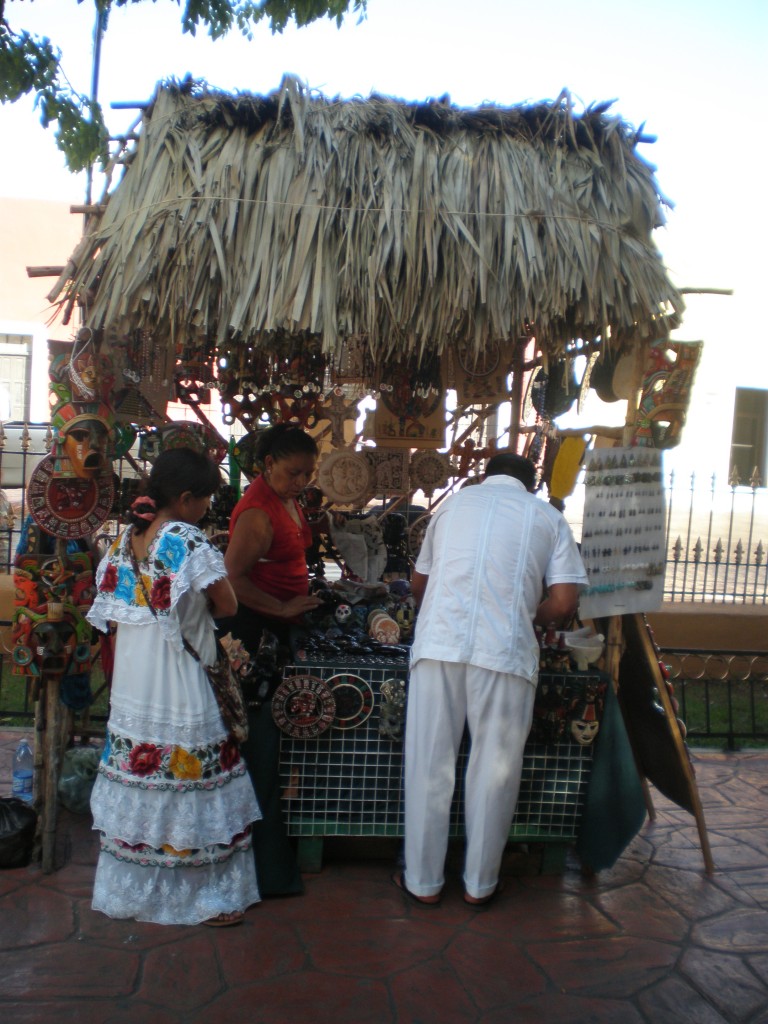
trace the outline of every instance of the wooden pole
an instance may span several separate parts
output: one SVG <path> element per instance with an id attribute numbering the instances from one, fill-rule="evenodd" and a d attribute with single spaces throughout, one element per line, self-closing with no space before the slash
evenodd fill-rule
<path id="1" fill-rule="evenodd" d="M 49 265 L 45 266 L 27 266 L 26 270 L 28 278 L 55 277 L 61 276 L 66 268 L 62 265 Z"/>
<path id="2" fill-rule="evenodd" d="M 106 204 L 94 203 L 88 204 L 76 204 L 70 205 L 70 212 L 74 214 L 95 215 L 102 215 L 106 209 Z"/>
<path id="3" fill-rule="evenodd" d="M 512 369 L 510 437 L 509 448 L 512 452 L 517 452 L 521 429 L 523 398 L 524 370 L 524 361 L 525 349 L 530 339 L 524 338 L 516 341 L 513 352 Z"/>
<path id="4" fill-rule="evenodd" d="M 627 409 L 622 437 L 623 446 L 628 447 L 631 442 L 637 419 L 641 394 L 646 352 L 646 344 L 639 342 L 635 346 L 630 396 L 627 402 Z M 612 616 L 609 622 L 608 631 L 609 641 L 612 637 L 614 659 L 611 676 L 615 691 L 618 693 L 619 685 L 619 668 L 623 645 L 623 625 L 621 616 Z M 647 780 L 639 770 L 645 806 L 650 820 L 655 821 L 656 814 Z"/>
<path id="5" fill-rule="evenodd" d="M 34 706 L 34 757 L 33 800 L 35 809 L 38 814 L 33 852 L 33 858 L 36 863 L 41 860 L 43 818 L 42 809 L 44 805 L 43 786 L 43 774 L 44 758 L 43 749 L 45 734 L 45 720 L 44 695 L 39 678 L 35 677 L 32 681 L 35 695 Z"/>
<path id="6" fill-rule="evenodd" d="M 43 800 L 41 816 L 42 820 L 42 869 L 44 873 L 52 873 L 55 865 L 55 846 L 58 796 L 57 791 L 59 772 L 59 739 L 61 728 L 62 707 L 59 691 L 60 676 L 43 675 L 43 690 L 45 705 L 45 726 L 43 740 Z"/>

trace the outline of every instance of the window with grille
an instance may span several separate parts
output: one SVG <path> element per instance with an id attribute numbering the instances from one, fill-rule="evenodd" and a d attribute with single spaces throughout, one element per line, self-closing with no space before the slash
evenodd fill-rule
<path id="1" fill-rule="evenodd" d="M 740 483 L 749 484 L 753 479 L 756 470 L 760 486 L 766 486 L 766 454 L 767 450 L 766 435 L 768 428 L 768 391 L 764 389 L 746 388 L 736 388 L 732 433 L 730 467 L 730 475 L 737 474 Z"/>

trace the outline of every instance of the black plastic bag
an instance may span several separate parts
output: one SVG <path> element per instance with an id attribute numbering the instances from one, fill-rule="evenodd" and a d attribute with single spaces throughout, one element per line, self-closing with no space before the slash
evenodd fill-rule
<path id="1" fill-rule="evenodd" d="M 22 867 L 28 865 L 31 859 L 37 821 L 37 814 L 33 807 L 18 798 L 0 798 L 0 869 Z"/>

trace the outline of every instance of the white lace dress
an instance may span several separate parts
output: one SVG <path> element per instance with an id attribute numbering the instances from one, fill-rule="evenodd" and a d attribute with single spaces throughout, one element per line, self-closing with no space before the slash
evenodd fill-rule
<path id="1" fill-rule="evenodd" d="M 201 590 L 226 574 L 222 557 L 197 527 L 177 522 L 162 525 L 139 569 L 157 617 L 153 615 L 135 575 L 127 544 L 130 531 L 125 531 L 99 565 L 96 578 L 98 593 L 87 619 L 101 631 L 111 622 L 118 623 L 107 739 L 91 801 L 95 829 L 102 833 L 92 906 L 111 917 L 172 924 L 195 924 L 222 913 L 239 912 L 259 900 L 249 825 L 261 817 L 253 788 L 236 743 L 227 737 L 205 670 L 182 648 L 181 631 L 207 665 L 215 659 L 214 625 Z"/>

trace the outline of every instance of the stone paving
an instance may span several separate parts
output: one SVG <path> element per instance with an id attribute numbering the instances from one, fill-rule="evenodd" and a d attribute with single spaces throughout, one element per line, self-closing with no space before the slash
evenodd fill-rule
<path id="1" fill-rule="evenodd" d="M 589 1024 L 768 1024 L 768 752 L 693 754 L 716 871 L 706 877 L 694 819 L 652 790 L 657 819 L 644 827 L 613 868 L 588 879 L 571 858 L 562 877 L 533 874 L 531 853 L 511 848 L 505 866 L 505 892 L 488 908 L 479 912 L 464 905 L 455 871 L 440 907 L 421 907 L 403 897 L 389 880 L 397 850 L 378 840 L 328 840 L 324 870 L 307 878 L 304 896 L 265 901 L 249 911 L 242 927 L 227 929 L 165 927 L 110 919 L 90 910 L 90 894 L 97 847 L 88 819 L 62 812 L 57 837 L 57 871 L 44 876 L 38 867 L 0 871 L 0 1020 L 5 1024 L 40 1022 L 207 1024 L 237 1020 L 249 1024 L 547 1024 L 551 1021 Z M 0 794 L 7 794 L 11 754 L 19 734 L 0 733 Z"/>

